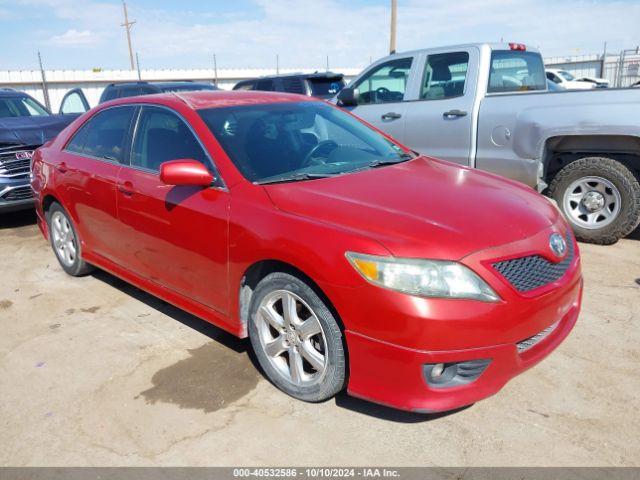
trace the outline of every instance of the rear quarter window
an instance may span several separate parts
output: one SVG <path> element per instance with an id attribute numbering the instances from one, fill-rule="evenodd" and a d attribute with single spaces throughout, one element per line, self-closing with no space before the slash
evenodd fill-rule
<path id="1" fill-rule="evenodd" d="M 488 93 L 501 93 L 546 90 L 546 78 L 544 66 L 541 56 L 537 53 L 518 50 L 495 50 L 492 52 L 490 69 L 489 84 L 487 90 Z"/>

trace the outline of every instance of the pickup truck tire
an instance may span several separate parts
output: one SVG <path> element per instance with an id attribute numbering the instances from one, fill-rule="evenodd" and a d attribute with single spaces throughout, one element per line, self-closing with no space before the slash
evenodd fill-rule
<path id="1" fill-rule="evenodd" d="M 73 222 L 68 214 L 60 204 L 56 203 L 52 203 L 46 213 L 49 236 L 52 248 L 61 266 L 66 273 L 72 276 L 85 276 L 96 268 L 85 262 L 82 258 L 82 248 L 80 240 Z"/>
<path id="2" fill-rule="evenodd" d="M 605 245 L 612 244 L 632 232 L 640 222 L 640 183 L 632 171 L 619 161 L 605 157 L 585 157 L 571 163 L 562 169 L 551 182 L 548 193 L 555 200 L 572 227 L 577 238 L 585 242 Z"/>

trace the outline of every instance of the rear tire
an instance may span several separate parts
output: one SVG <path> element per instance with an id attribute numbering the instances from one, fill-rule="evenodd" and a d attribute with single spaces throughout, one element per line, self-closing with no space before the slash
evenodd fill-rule
<path id="1" fill-rule="evenodd" d="M 47 212 L 47 223 L 51 245 L 58 261 L 66 273 L 73 276 L 85 276 L 96 268 L 85 262 L 82 258 L 81 242 L 71 218 L 59 203 L 52 203 Z"/>
<path id="2" fill-rule="evenodd" d="M 250 340 L 258 361 L 269 380 L 282 391 L 295 398 L 309 402 L 321 402 L 332 397 L 344 388 L 346 380 L 346 363 L 341 331 L 334 316 L 325 303 L 308 284 L 299 278 L 286 273 L 277 272 L 268 275 L 257 285 L 251 301 L 248 329 Z"/>
<path id="3" fill-rule="evenodd" d="M 618 161 L 605 157 L 585 157 L 569 164 L 556 175 L 549 187 L 549 195 L 554 198 L 573 229 L 577 238 L 585 242 L 605 245 L 612 244 L 632 232 L 640 222 L 640 184 L 637 177 L 624 165 Z"/>

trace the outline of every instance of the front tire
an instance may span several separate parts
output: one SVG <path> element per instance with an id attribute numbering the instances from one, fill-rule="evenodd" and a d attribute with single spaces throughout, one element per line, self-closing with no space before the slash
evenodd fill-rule
<path id="1" fill-rule="evenodd" d="M 585 242 L 605 245 L 612 244 L 632 232 L 640 222 L 640 184 L 637 177 L 623 164 L 610 158 L 602 157 L 585 157 L 569 164 L 556 175 L 549 188 L 549 193 L 555 200 L 572 227 L 578 239 Z"/>
<path id="2" fill-rule="evenodd" d="M 325 303 L 307 283 L 295 276 L 285 273 L 277 272 L 267 275 L 257 286 L 251 300 L 248 330 L 251 343 L 259 363 L 269 380 L 280 389 L 292 397 L 309 402 L 320 402 L 332 397 L 344 388 L 346 375 L 346 363 L 341 331 L 334 316 Z"/>
<path id="3" fill-rule="evenodd" d="M 85 276 L 95 268 L 88 264 L 82 259 L 81 242 L 71 219 L 67 212 L 57 203 L 53 203 L 47 211 L 47 222 L 50 240 L 54 252 L 61 266 L 69 275 L 76 276 Z"/>

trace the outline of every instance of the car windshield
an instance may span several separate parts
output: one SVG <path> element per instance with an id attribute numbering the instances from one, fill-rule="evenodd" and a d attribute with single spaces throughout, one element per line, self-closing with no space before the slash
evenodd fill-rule
<path id="1" fill-rule="evenodd" d="M 558 74 L 568 81 L 572 81 L 575 80 L 575 77 L 568 72 L 564 71 L 558 71 Z"/>
<path id="2" fill-rule="evenodd" d="M 34 100 L 28 97 L 11 96 L 13 97 L 8 97 L 0 98 L 0 118 L 15 117 L 38 116 L 45 116 L 49 115 L 46 109 Z"/>
<path id="3" fill-rule="evenodd" d="M 199 110 L 200 115 L 236 166 L 249 181 L 260 183 L 270 183 L 301 180 L 342 174 L 354 171 L 408 160 L 414 156 L 345 112 L 321 102 L 282 103 L 260 104 Z"/>

